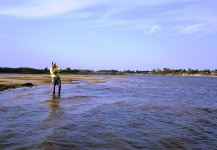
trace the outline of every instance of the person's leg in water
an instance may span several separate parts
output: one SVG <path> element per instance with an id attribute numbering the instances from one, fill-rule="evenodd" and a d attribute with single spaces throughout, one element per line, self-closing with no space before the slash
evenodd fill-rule
<path id="1" fill-rule="evenodd" d="M 60 80 L 58 85 L 59 89 L 58 93 L 60 96 L 61 90 L 61 82 Z"/>
<path id="2" fill-rule="evenodd" d="M 52 88 L 53 96 L 55 94 L 55 90 L 56 80 L 55 78 L 52 78 Z"/>
<path id="3" fill-rule="evenodd" d="M 60 96 L 61 90 L 61 81 L 59 76 L 58 79 L 58 83 L 57 81 L 59 89 L 58 93 Z"/>
<path id="4" fill-rule="evenodd" d="M 55 85 L 54 84 L 52 85 L 53 95 L 55 94 Z"/>

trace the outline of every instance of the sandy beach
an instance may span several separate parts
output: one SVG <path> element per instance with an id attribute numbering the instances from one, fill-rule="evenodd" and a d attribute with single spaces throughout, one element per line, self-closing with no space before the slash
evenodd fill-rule
<path id="1" fill-rule="evenodd" d="M 0 76 L 0 91 L 3 91 L 11 88 L 15 88 L 25 86 L 32 86 L 36 85 L 49 84 L 51 83 L 51 79 L 50 75 L 19 75 L 15 74 L 17 75 L 4 76 Z M 74 84 L 78 83 L 75 81 L 82 81 L 80 80 L 86 81 L 92 83 L 97 83 L 104 82 L 110 80 L 123 80 L 123 78 L 110 78 L 97 76 L 79 75 L 60 75 L 62 84 Z"/>

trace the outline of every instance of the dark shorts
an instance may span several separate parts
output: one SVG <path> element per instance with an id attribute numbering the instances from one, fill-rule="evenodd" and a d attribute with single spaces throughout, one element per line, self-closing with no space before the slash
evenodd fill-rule
<path id="1" fill-rule="evenodd" d="M 55 85 L 60 85 L 61 83 L 60 77 L 53 77 L 52 80 L 52 85 L 57 86 Z"/>

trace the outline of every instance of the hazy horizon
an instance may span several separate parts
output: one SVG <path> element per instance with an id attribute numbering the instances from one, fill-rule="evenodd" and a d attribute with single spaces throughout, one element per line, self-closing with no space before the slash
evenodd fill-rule
<path id="1" fill-rule="evenodd" d="M 156 70 L 156 71 L 160 69 L 162 71 L 166 68 L 166 69 L 175 70 L 179 70 L 181 69 L 183 71 L 184 70 L 188 71 L 189 69 L 194 70 L 203 71 L 208 70 L 213 71 L 217 70 L 217 69 L 208 69 L 210 68 L 205 69 L 189 68 L 188 69 L 182 68 L 167 68 L 169 67 L 159 68 L 148 69 L 150 70 L 146 69 L 140 70 L 136 69 L 138 70 L 126 69 L 122 70 L 112 69 L 101 69 L 97 70 L 91 69 L 85 68 L 87 69 L 75 68 L 68 67 L 66 68 L 60 68 L 63 70 L 68 70 L 66 69 L 75 70 L 86 70 L 95 71 L 93 72 L 97 71 L 101 71 L 105 70 L 103 71 L 115 70 L 120 72 L 125 71 L 129 71 L 127 70 L 132 71 L 151 71 Z M 32 69 L 45 70 L 47 68 L 49 71 L 50 67 L 40 68 L 24 67 L 0 67 L 1 68 L 10 68 L 15 69 L 19 68 L 17 69 L 22 68 L 28 68 Z"/>

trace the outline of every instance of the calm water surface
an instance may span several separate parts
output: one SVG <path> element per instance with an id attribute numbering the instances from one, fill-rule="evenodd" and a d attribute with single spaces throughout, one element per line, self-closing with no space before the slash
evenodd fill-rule
<path id="1" fill-rule="evenodd" d="M 117 76 L 124 78 L 129 78 L 129 80 L 117 81 L 110 81 L 103 83 L 90 84 L 82 81 L 78 84 L 64 84 L 62 87 L 62 93 L 60 97 L 51 95 L 51 85 L 46 85 L 37 86 L 30 88 L 19 88 L 6 91 L 0 94 L 0 149 L 82 149 L 118 149 L 116 150 L 148 149 L 217 149 L 217 78 L 209 77 L 185 77 L 163 76 Z"/>

